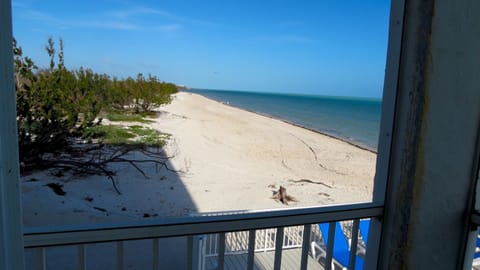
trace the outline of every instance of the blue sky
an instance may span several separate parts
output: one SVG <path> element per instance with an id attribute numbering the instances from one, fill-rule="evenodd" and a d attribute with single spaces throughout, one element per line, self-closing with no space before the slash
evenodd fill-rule
<path id="1" fill-rule="evenodd" d="M 66 1 L 34 0 L 13 0 L 13 33 L 26 55 L 30 56 L 40 66 L 48 66 L 48 59 L 44 47 L 49 36 L 64 39 L 66 63 L 69 68 L 87 67 L 99 72 L 120 77 L 135 76 L 138 72 L 155 75 L 163 80 L 198 88 L 271 92 L 305 93 L 325 95 L 381 97 L 384 76 L 388 31 L 389 1 L 374 0 L 352 1 L 343 0 L 277 1 L 237 1 L 227 0 L 211 1 L 97 0 Z"/>

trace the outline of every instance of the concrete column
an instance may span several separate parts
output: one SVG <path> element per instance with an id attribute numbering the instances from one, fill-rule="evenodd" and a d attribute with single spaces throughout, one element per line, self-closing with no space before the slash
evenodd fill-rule
<path id="1" fill-rule="evenodd" d="M 24 269 L 24 260 L 22 224 L 22 216 L 19 186 L 19 171 L 16 114 L 16 103 L 14 83 L 12 35 L 11 8 L 11 0 L 0 0 L 0 112 L 0 269 L 11 270 Z"/>
<path id="2" fill-rule="evenodd" d="M 411 0 L 406 2 L 397 91 L 397 103 L 392 141 L 390 170 L 385 202 L 385 212 L 379 250 L 378 269 L 462 269 L 470 226 L 469 220 L 472 207 L 479 162 L 480 102 L 480 1 L 473 0 L 440 1 L 428 0 Z"/>

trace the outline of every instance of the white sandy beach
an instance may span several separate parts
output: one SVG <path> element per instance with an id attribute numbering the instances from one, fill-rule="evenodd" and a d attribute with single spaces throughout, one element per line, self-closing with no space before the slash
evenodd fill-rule
<path id="1" fill-rule="evenodd" d="M 47 172 L 40 172 L 22 177 L 22 193 L 24 222 L 25 226 L 40 226 L 124 221 L 169 216 L 183 216 L 190 213 L 218 211 L 264 209 L 364 202 L 371 201 L 376 154 L 359 148 L 345 142 L 274 119 L 228 106 L 192 93 L 181 92 L 176 94 L 171 104 L 161 107 L 155 122 L 147 125 L 172 135 L 164 151 L 170 156 L 169 167 L 178 171 L 174 173 L 147 165 L 143 167 L 149 177 L 145 178 L 128 165 L 117 166 L 118 173 L 116 179 L 122 195 L 116 194 L 109 180 L 99 177 L 80 178 L 56 177 Z M 298 199 L 287 206 L 271 199 L 273 193 L 280 185 L 286 187 L 288 194 Z M 63 184 L 64 196 L 57 195 L 44 185 L 51 182 Z"/>

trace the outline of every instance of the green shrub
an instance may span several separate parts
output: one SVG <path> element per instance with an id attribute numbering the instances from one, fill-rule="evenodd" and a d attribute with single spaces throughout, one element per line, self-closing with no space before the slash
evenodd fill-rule
<path id="1" fill-rule="evenodd" d="M 155 122 L 154 121 L 146 119 L 144 119 L 142 115 L 137 114 L 125 113 L 111 112 L 106 115 L 106 117 L 107 119 L 114 122 L 118 121 L 129 122 L 149 123 Z"/>
<path id="2" fill-rule="evenodd" d="M 82 136 L 90 141 L 96 139 L 104 143 L 116 145 L 127 145 L 150 146 L 159 147 L 164 146 L 166 141 L 170 135 L 160 133 L 153 129 L 140 126 L 123 127 L 114 125 L 101 125 L 99 126 L 89 127 L 84 130 Z"/>
<path id="3" fill-rule="evenodd" d="M 142 117 L 150 114 L 154 108 L 171 101 L 171 94 L 177 92 L 177 87 L 173 84 L 159 81 L 156 77 L 150 75 L 146 78 L 140 73 L 136 79 L 131 78 L 123 79 L 112 78 L 103 74 L 98 74 L 89 69 L 68 70 L 64 64 L 64 54 L 63 41 L 59 39 L 58 53 L 53 39 L 49 38 L 45 48 L 50 58 L 50 66 L 46 69 L 39 69 L 30 58 L 24 56 L 21 47 L 17 46 L 17 42 L 13 40 L 14 61 L 17 102 L 17 119 L 20 160 L 22 164 L 35 163 L 42 159 L 42 154 L 62 152 L 69 144 L 69 140 L 73 137 L 84 136 L 89 139 L 96 138 L 102 138 L 105 142 L 115 144 L 122 144 L 138 136 L 138 141 L 150 145 L 161 145 L 160 135 L 152 133 L 144 134 L 142 129 L 127 130 L 115 127 L 98 126 L 101 120 L 97 118 L 102 111 L 111 112 L 107 115 L 111 121 L 132 121 L 144 123 L 150 122 Z"/>
<path id="4" fill-rule="evenodd" d="M 83 131 L 83 137 L 89 139 L 100 139 L 104 143 L 116 145 L 124 145 L 129 143 L 131 139 L 136 137 L 136 135 L 125 128 L 117 126 L 111 125 L 101 125 L 87 128 Z"/>

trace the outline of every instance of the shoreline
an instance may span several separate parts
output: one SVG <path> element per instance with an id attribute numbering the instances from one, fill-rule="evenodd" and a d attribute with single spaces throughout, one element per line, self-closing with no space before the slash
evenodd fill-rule
<path id="1" fill-rule="evenodd" d="M 182 92 L 200 96 L 223 105 L 227 106 L 241 110 L 259 115 L 265 117 L 276 120 L 301 128 L 335 139 L 351 145 L 360 149 L 371 152 L 371 153 L 378 154 L 378 150 L 375 150 L 369 147 L 355 142 L 339 136 L 336 136 L 332 134 L 312 128 L 281 118 L 276 117 L 268 114 L 255 111 L 244 108 L 237 106 L 208 97 L 199 93 L 187 91 Z"/>
<path id="2" fill-rule="evenodd" d="M 115 181 L 122 194 L 118 196 L 109 180 L 98 176 L 83 177 L 65 174 L 58 176 L 48 170 L 22 177 L 22 192 L 24 225 L 30 227 L 142 220 L 146 218 L 160 218 L 181 217 L 196 213 L 247 210 L 252 211 L 296 207 L 306 207 L 350 203 L 371 202 L 376 159 L 376 154 L 334 137 L 275 118 L 227 105 L 195 93 L 184 92 L 176 94 L 171 103 L 158 108 L 158 116 L 145 125 L 161 132 L 170 134 L 171 138 L 162 149 L 169 158 L 167 164 L 171 170 L 145 163 L 141 165 L 146 177 L 126 164 L 112 164 L 112 170 L 116 171 Z M 271 198 L 283 186 L 296 201 L 285 205 Z M 47 187 L 51 182 L 61 185 L 66 194 L 60 196 Z M 142 152 L 132 152 L 130 157 L 138 160 L 144 158 Z M 125 122 L 125 126 L 136 124 Z"/>

